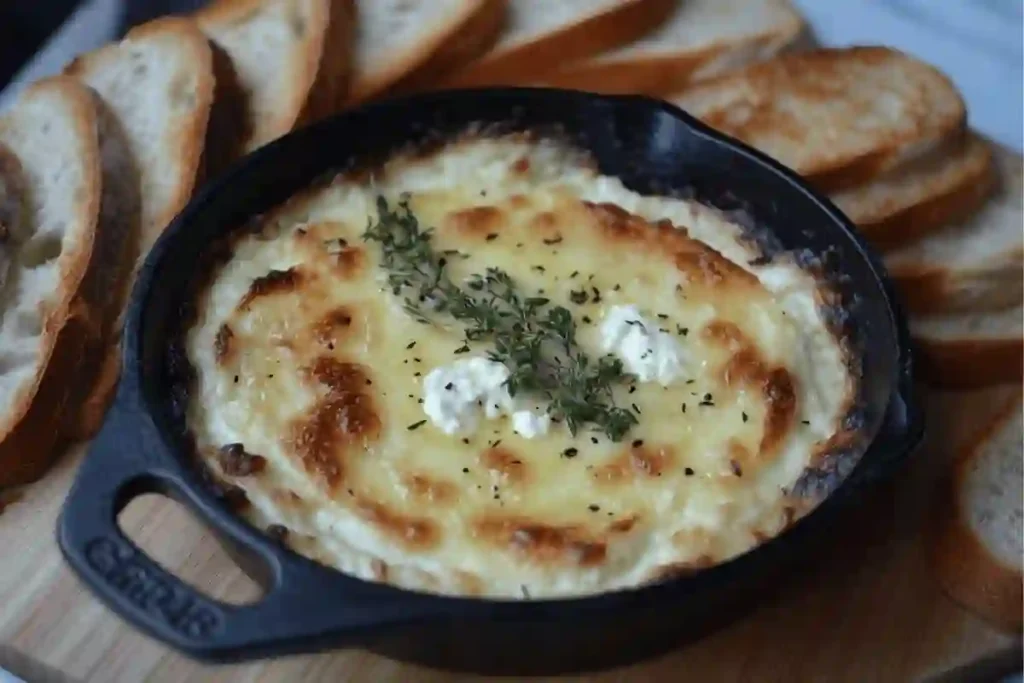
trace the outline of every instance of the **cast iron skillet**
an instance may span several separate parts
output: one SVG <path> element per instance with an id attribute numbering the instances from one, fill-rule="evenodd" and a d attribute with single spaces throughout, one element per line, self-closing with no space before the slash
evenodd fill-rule
<path id="1" fill-rule="evenodd" d="M 604 97 L 568 91 L 528 89 L 441 92 L 371 105 L 301 130 L 254 153 L 192 201 L 153 248 L 135 286 L 124 333 L 123 371 L 117 398 L 78 475 L 59 521 L 59 544 L 68 563 L 107 606 L 147 634 L 199 660 L 228 661 L 355 646 L 442 668 L 516 674 L 589 670 L 627 663 L 695 638 L 743 612 L 771 590 L 793 560 L 819 548 L 816 532 L 830 527 L 835 514 L 903 462 L 923 433 L 922 417 L 912 394 L 908 333 L 882 269 L 843 214 L 779 164 L 707 128 L 667 103 L 639 97 Z M 822 255 L 848 305 L 848 326 L 864 358 L 859 420 L 864 433 L 874 438 L 854 469 L 819 507 L 780 536 L 721 566 L 638 589 L 573 599 L 516 602 L 435 596 L 362 581 L 325 568 L 284 548 L 231 513 L 193 467 L 176 402 L 168 389 L 168 348 L 198 260 L 212 240 L 289 197 L 326 172 L 420 142 L 459 133 L 480 122 L 508 130 L 559 130 L 594 155 L 601 170 L 641 192 L 691 191 L 699 199 L 725 209 L 743 208 L 753 220 L 774 232 L 783 247 Z M 123 535 L 114 519 L 131 498 L 154 491 L 180 500 L 209 525 L 240 565 L 266 588 L 266 596 L 254 605 L 232 606 L 213 601 L 163 569 Z"/>

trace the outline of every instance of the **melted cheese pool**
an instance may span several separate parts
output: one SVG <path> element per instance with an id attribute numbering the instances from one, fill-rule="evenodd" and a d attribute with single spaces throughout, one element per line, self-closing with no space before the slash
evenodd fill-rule
<path id="1" fill-rule="evenodd" d="M 188 422 L 205 463 L 217 478 L 245 494 L 247 518 L 282 535 L 293 549 L 359 577 L 442 593 L 521 598 L 583 594 L 628 587 L 724 561 L 781 532 L 801 505 L 789 492 L 804 472 L 824 457 L 840 430 L 855 388 L 844 348 L 819 315 L 819 292 L 813 278 L 783 260 L 761 266 L 737 227 L 715 211 L 690 201 L 636 195 L 556 143 L 501 138 L 464 140 L 422 157 L 396 159 L 370 176 L 343 178 L 297 197 L 265 219 L 261 230 L 240 235 L 199 296 L 197 320 L 186 337 L 187 354 L 198 376 L 190 395 Z M 596 358 L 611 348 L 601 326 L 625 309 L 643 316 L 659 346 L 674 354 L 666 375 L 660 360 L 647 381 L 617 383 L 613 400 L 635 414 L 636 425 L 619 442 L 589 427 L 574 435 L 559 421 L 528 435 L 518 433 L 509 410 L 448 433 L 424 412 L 424 381 L 430 372 L 471 356 L 486 357 L 490 347 L 481 341 L 467 351 L 458 323 L 422 324 L 388 288 L 379 246 L 362 235 L 377 215 L 377 196 L 395 201 L 403 192 L 421 225 L 432 228 L 432 249 L 451 252 L 450 275 L 458 283 L 495 266 L 507 272 L 523 292 L 569 308 L 578 326 L 578 346 Z M 521 408 L 544 414 L 543 396 L 525 396 Z"/>

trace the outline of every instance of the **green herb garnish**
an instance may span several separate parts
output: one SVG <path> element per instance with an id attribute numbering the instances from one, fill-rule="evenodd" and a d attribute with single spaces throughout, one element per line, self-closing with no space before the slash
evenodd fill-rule
<path id="1" fill-rule="evenodd" d="M 551 305 L 549 298 L 523 296 L 508 273 L 493 267 L 470 278 L 465 289 L 453 283 L 446 274 L 447 258 L 434 252 L 430 243 L 432 230 L 421 228 L 404 195 L 393 210 L 382 196 L 377 198 L 378 220 L 370 222 L 362 238 L 380 244 L 383 265 L 392 294 L 403 297 L 403 309 L 419 322 L 432 325 L 439 316 L 449 316 L 464 325 L 465 344 L 456 351 L 465 354 L 471 342 L 490 341 L 495 345 L 488 359 L 505 364 L 510 373 L 506 383 L 509 394 L 528 393 L 542 396 L 548 400 L 548 413 L 554 421 L 564 421 L 574 436 L 585 425 L 593 425 L 618 442 L 638 421 L 633 413 L 614 404 L 612 393 L 614 384 L 630 379 L 619 360 L 608 354 L 595 360 L 586 355 L 576 343 L 576 322 L 565 307 Z"/>

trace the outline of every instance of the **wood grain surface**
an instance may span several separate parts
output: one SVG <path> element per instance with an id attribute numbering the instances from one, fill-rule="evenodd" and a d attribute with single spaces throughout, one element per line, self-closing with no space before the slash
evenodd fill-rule
<path id="1" fill-rule="evenodd" d="M 699 642 L 652 661 L 629 668 L 563 680 L 609 683 L 618 681 L 887 682 L 924 680 L 957 665 L 1013 647 L 1019 640 L 998 633 L 945 598 L 931 576 L 924 538 L 934 486 L 955 444 L 995 404 L 1007 399 L 1014 389 L 930 397 L 930 433 L 908 467 L 842 520 L 827 551 L 779 594 L 766 596 L 764 606 L 743 620 Z M 0 666 L 29 681 L 100 681 L 104 683 L 147 681 L 366 681 L 374 683 L 444 683 L 484 679 L 419 669 L 357 650 L 230 666 L 214 667 L 195 664 L 131 630 L 90 596 L 64 565 L 54 542 L 54 523 L 82 453 L 79 449 L 64 459 L 47 478 L 24 491 L 0 515 Z M 216 597 L 229 600 L 253 599 L 258 590 L 225 556 L 206 532 L 175 505 L 157 497 L 134 502 L 122 516 L 123 526 L 136 541 L 174 571 Z"/>

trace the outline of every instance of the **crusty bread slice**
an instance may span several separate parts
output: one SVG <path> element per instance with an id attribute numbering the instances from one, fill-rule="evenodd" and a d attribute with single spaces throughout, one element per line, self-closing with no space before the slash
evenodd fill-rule
<path id="1" fill-rule="evenodd" d="M 101 198 L 101 161 L 96 111 L 90 92 L 70 77 L 55 77 L 30 86 L 0 123 L 0 142 L 17 157 L 23 178 L 10 184 L 21 187 L 22 220 L 3 247 L 12 259 L 7 281 L 0 294 L 0 406 L 0 488 L 25 483 L 39 476 L 51 462 L 60 438 L 60 424 L 80 362 L 81 330 L 75 304 L 93 257 Z"/>
<path id="2" fill-rule="evenodd" d="M 447 45 L 459 53 L 464 49 L 460 36 L 466 26 L 471 25 L 488 9 L 484 6 L 492 0 L 356 0 L 356 34 L 353 78 L 347 103 L 356 104 L 386 90 L 405 78 L 418 83 L 416 71 L 425 66 L 433 71 L 436 67 L 430 63 L 432 56 Z M 449 61 L 443 57 L 439 62 L 443 65 Z"/>
<path id="3" fill-rule="evenodd" d="M 142 212 L 142 250 L 143 254 L 189 199 L 195 183 L 214 92 L 214 76 L 211 49 L 204 35 L 192 20 L 168 16 L 136 27 L 119 43 L 112 44 L 78 57 L 66 70 L 96 91 L 119 121 L 127 137 L 141 180 Z"/>
<path id="4" fill-rule="evenodd" d="M 938 578 L 948 595 L 1001 629 L 1020 632 L 1022 626 L 1024 565 L 1024 506 L 1021 483 L 1024 472 L 1024 424 L 1022 420 L 1022 403 L 1019 397 L 994 415 L 957 457 L 947 491 L 937 512 L 940 520 L 933 554 Z"/>
<path id="5" fill-rule="evenodd" d="M 248 153 L 289 132 L 298 124 L 330 114 L 340 106 L 346 93 L 351 61 L 351 43 L 354 21 L 351 0 L 217 0 L 194 15 L 201 28 L 214 44 L 216 53 L 228 59 L 215 59 L 218 75 L 218 109 L 210 128 L 210 142 L 217 144 L 233 137 L 240 153 Z M 230 153 L 217 152 L 211 161 L 217 169 L 230 159 Z M 221 100 L 231 97 L 233 106 L 223 108 L 229 120 L 220 121 Z M 227 80 L 232 86 L 227 93 L 220 86 Z"/>
<path id="6" fill-rule="evenodd" d="M 1019 306 L 1001 311 L 912 318 L 910 322 L 911 332 L 917 346 L 917 358 L 923 379 L 934 386 L 952 389 L 966 389 L 1005 384 L 1020 383 L 1024 376 L 1024 309 Z"/>
<path id="7" fill-rule="evenodd" d="M 935 150 L 965 130 L 966 112 L 963 100 L 948 78 L 932 67 L 892 49 L 880 47 L 832 48 L 785 55 L 774 60 L 697 84 L 671 99 L 706 123 L 762 151 L 811 180 L 821 190 L 836 190 L 861 184 L 905 162 Z"/>
<path id="8" fill-rule="evenodd" d="M 674 93 L 696 79 L 707 78 L 774 56 L 798 39 L 804 31 L 803 20 L 788 0 L 680 0 L 665 19 L 654 29 L 637 40 L 588 59 L 570 62 L 549 73 L 539 74 L 537 79 L 544 84 L 608 93 L 642 93 L 660 95 Z"/>
<path id="9" fill-rule="evenodd" d="M 183 18 L 162 18 L 135 28 L 121 41 L 77 58 L 66 71 L 93 88 L 127 142 L 132 171 L 111 171 L 124 184 L 133 182 L 129 174 L 136 171 L 140 204 L 137 251 L 142 257 L 189 198 L 195 185 L 214 92 L 213 58 L 209 42 L 193 20 Z M 92 392 L 82 402 L 84 407 L 77 422 L 69 416 L 65 431 L 70 438 L 86 438 L 97 429 L 119 377 L 119 349 L 116 339 L 105 339 L 107 354 L 88 363 L 96 376 L 86 381 Z M 126 284 L 108 295 L 119 309 L 126 296 L 131 278 L 126 278 Z"/>
<path id="10" fill-rule="evenodd" d="M 934 155 L 926 155 L 896 168 L 861 186 L 833 193 L 831 199 L 861 230 L 873 245 L 883 251 L 909 244 L 955 222 L 967 219 L 979 209 L 994 189 L 996 176 L 989 145 L 975 136 L 968 136 L 942 147 Z"/>
<path id="11" fill-rule="evenodd" d="M 473 62 L 493 48 L 506 28 L 510 0 L 482 0 L 475 11 L 463 22 L 460 28 L 431 53 L 428 59 L 387 89 L 389 95 L 447 88 L 447 78 Z"/>
<path id="12" fill-rule="evenodd" d="M 1024 298 L 1024 178 L 1021 155 L 998 149 L 995 155 L 999 172 L 999 192 L 977 215 L 941 230 L 905 247 L 885 254 L 885 264 L 896 283 L 903 300 L 910 311 L 920 314 L 947 313 L 994 310 L 1019 304 Z"/>
<path id="13" fill-rule="evenodd" d="M 492 49 L 475 61 L 466 63 L 442 80 L 442 85 L 458 87 L 527 84 L 536 82 L 538 77 L 562 64 L 595 56 L 606 50 L 620 46 L 640 38 L 662 23 L 675 8 L 676 0 L 536 0 L 509 0 L 504 32 Z"/>

